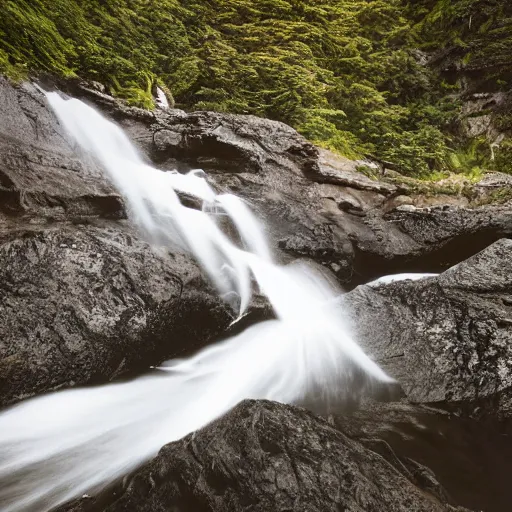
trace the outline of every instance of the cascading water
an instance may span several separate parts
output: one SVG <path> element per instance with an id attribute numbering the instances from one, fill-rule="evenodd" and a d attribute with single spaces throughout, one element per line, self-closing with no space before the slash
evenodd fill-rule
<path id="1" fill-rule="evenodd" d="M 382 284 L 386 284 L 396 282 L 409 280 L 416 281 L 438 276 L 440 274 L 432 273 L 403 273 L 399 274 L 395 274 L 391 275 L 383 276 L 373 281 L 366 283 L 367 286 L 377 286 Z"/>
<path id="2" fill-rule="evenodd" d="M 156 92 L 156 104 L 162 108 L 169 108 L 169 103 L 167 98 L 164 92 L 161 88 L 157 87 Z"/>
<path id="3" fill-rule="evenodd" d="M 11 408 L 0 415 L 0 509 L 5 512 L 46 510 L 86 492 L 91 492 L 126 473 L 153 455 L 166 443 L 180 438 L 219 417 L 245 398 L 263 398 L 294 404 L 312 393 L 325 400 L 350 392 L 352 383 L 363 375 L 370 382 L 391 380 L 350 337 L 336 300 L 336 292 L 319 273 L 304 265 L 279 266 L 274 263 L 261 226 L 243 201 L 232 195 L 217 195 L 198 170 L 185 175 L 157 170 L 144 162 L 121 129 L 90 107 L 75 99 L 66 100 L 56 93 L 48 93 L 48 100 L 62 123 L 83 149 L 98 159 L 129 205 L 131 216 L 141 230 L 158 244 L 189 251 L 198 261 L 222 295 L 238 306 L 241 316 L 250 303 L 254 281 L 273 307 L 277 319 L 256 324 L 234 337 L 205 349 L 189 359 L 169 362 L 161 367 L 159 372 L 130 382 L 59 392 L 33 399 Z M 215 219 L 218 211 L 230 218 L 245 248 L 240 248 L 223 233 Z M 190 194 L 203 201 L 203 211 L 186 207 L 180 201 L 178 192 Z"/>

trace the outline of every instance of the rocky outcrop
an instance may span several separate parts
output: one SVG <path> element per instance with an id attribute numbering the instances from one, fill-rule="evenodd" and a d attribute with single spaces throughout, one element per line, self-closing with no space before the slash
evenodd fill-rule
<path id="1" fill-rule="evenodd" d="M 362 286 L 343 297 L 343 303 L 353 317 L 360 342 L 390 374 L 400 382 L 408 399 L 417 402 L 462 402 L 475 404 L 480 399 L 494 397 L 498 401 L 503 399 L 502 394 L 512 390 L 512 240 L 503 239 L 482 252 L 452 268 L 439 276 L 418 281 L 405 281 L 379 286 Z M 509 414 L 510 410 L 500 408 L 493 413 Z"/>
<path id="2" fill-rule="evenodd" d="M 325 421 L 302 409 L 265 401 L 244 401 L 225 417 L 180 441 L 165 446 L 155 459 L 136 472 L 126 488 L 103 498 L 103 505 L 98 501 L 85 499 L 65 509 L 69 512 L 100 510 L 111 512 L 129 511 L 150 512 L 173 510 L 177 512 L 189 512 L 288 511 L 320 512 L 340 510 L 374 512 L 419 512 L 464 511 L 447 504 L 440 488 L 427 490 L 418 485 L 411 471 L 399 463 L 395 466 L 364 445 L 351 439 Z"/>
<path id="3" fill-rule="evenodd" d="M 310 178 L 316 182 L 337 185 L 358 190 L 373 192 L 385 196 L 393 195 L 397 193 L 398 187 L 389 183 L 372 179 L 358 171 L 358 167 L 370 164 L 363 161 L 355 161 L 335 154 L 327 150 L 319 149 L 319 164 L 318 169 L 311 169 Z"/>
<path id="4" fill-rule="evenodd" d="M 471 208 L 453 206 L 441 206 L 418 208 L 411 206 L 402 206 L 382 216 L 377 212 L 367 216 L 366 222 L 368 229 L 359 231 L 359 237 L 355 243 L 356 257 L 354 267 L 362 273 L 373 276 L 403 272 L 441 272 L 479 252 L 500 238 L 511 236 L 512 228 L 512 208 L 505 206 L 491 206 Z"/>
<path id="5" fill-rule="evenodd" d="M 126 216 L 123 202 L 98 165 L 87 155 L 82 154 L 65 133 L 48 107 L 43 94 L 31 83 L 14 87 L 0 76 L 0 406 L 34 394 L 63 387 L 104 382 L 134 371 L 140 372 L 168 357 L 196 349 L 223 331 L 232 319 L 232 314 L 210 288 L 196 265 L 185 255 L 152 248 L 122 219 Z"/>
<path id="6" fill-rule="evenodd" d="M 95 162 L 78 150 L 61 129 L 37 88 L 28 84 L 15 87 L 0 79 L 0 400 L 2 406 L 34 394 L 73 385 L 106 382 L 191 350 L 226 332 L 233 315 L 208 287 L 196 265 L 185 255 L 152 248 L 128 225 L 123 203 Z M 172 110 L 149 112 L 123 106 L 113 99 L 76 83 L 67 89 L 88 100 L 122 125 L 147 156 L 162 168 L 206 169 L 215 188 L 241 194 L 266 221 L 269 235 L 281 260 L 308 257 L 332 270 L 347 287 L 393 271 L 440 271 L 472 255 L 502 237 L 512 236 L 512 214 L 507 206 L 478 208 L 398 206 L 403 187 L 364 177 L 350 162 L 317 149 L 284 124 L 246 116 Z M 98 497 L 73 504 L 67 510 L 152 511 L 262 510 L 449 511 L 454 503 L 485 508 L 489 497 L 474 499 L 447 478 L 442 464 L 406 443 L 412 426 L 421 432 L 424 422 L 432 432 L 455 414 L 405 402 L 400 404 L 372 404 L 353 414 L 327 422 L 301 409 L 265 402 L 244 402 L 222 419 L 167 447 L 130 479 Z M 344 305 L 357 321 L 356 329 L 363 345 L 400 383 L 409 402 L 434 403 L 481 418 L 510 419 L 512 415 L 511 240 L 502 240 L 482 253 L 430 280 L 357 288 L 343 298 Z M 269 315 L 265 301 L 253 305 L 254 318 Z M 235 333 L 247 319 L 229 328 Z M 464 463 L 449 465 L 456 472 Z"/>
<path id="7" fill-rule="evenodd" d="M 0 404 L 6 404 L 34 394 L 62 387 L 104 382 L 131 371 L 142 371 L 166 358 L 187 353 L 220 334 L 232 319 L 231 313 L 207 286 L 198 268 L 185 255 L 157 252 L 141 240 L 126 226 L 115 224 L 75 226 L 63 225 L 12 232 L 0 238 L 0 387 Z"/>
<path id="8" fill-rule="evenodd" d="M 43 94 L 33 84 L 25 83 L 14 88 L 4 77 L 0 76 L 0 214 L 11 216 L 23 215 L 39 222 L 44 218 L 59 220 L 87 216 L 124 217 L 124 209 L 120 197 L 104 177 L 101 169 L 89 158 L 81 154 L 70 142 L 47 105 Z"/>
<path id="9" fill-rule="evenodd" d="M 343 285 L 352 287 L 378 276 L 401 271 L 439 272 L 472 255 L 504 236 L 512 236 L 512 213 L 509 207 L 492 207 L 468 208 L 455 205 L 451 207 L 416 208 L 414 198 L 402 196 L 410 193 L 405 185 L 396 185 L 368 178 L 357 170 L 357 163 L 316 148 L 289 127 L 281 123 L 254 117 L 205 112 L 186 113 L 179 110 L 158 110 L 152 113 L 121 105 L 111 98 L 79 83 L 67 86 L 69 92 L 96 104 L 125 129 L 135 143 L 161 168 L 178 168 L 181 172 L 200 167 L 208 173 L 210 181 L 219 189 L 233 192 L 245 198 L 266 222 L 268 234 L 281 259 L 310 258 L 332 271 Z M 421 205 L 428 203 L 427 198 L 421 197 Z"/>
<path id="10" fill-rule="evenodd" d="M 184 292 L 198 293 L 194 308 L 198 315 L 212 308 L 219 330 L 226 325 L 229 315 L 202 282 L 197 268 L 182 255 L 187 264 L 180 265 L 167 254 L 156 255 L 117 219 L 125 216 L 123 203 L 94 161 L 79 151 L 62 130 L 37 87 L 27 84 L 15 87 L 0 78 L 2 94 L 0 124 L 0 229 L 3 282 L 2 295 L 4 326 L 2 361 L 3 374 L 2 399 L 5 403 L 30 394 L 65 385 L 107 380 L 143 361 L 151 364 L 182 349 L 176 333 L 188 328 L 184 323 L 164 333 L 163 318 L 172 318 L 178 313 L 168 305 L 182 296 L 177 286 L 163 282 L 145 270 L 148 260 L 169 276 L 169 283 L 192 282 Z M 367 179 L 345 160 L 317 149 L 284 124 L 251 117 L 200 112 L 188 114 L 177 110 L 148 112 L 124 106 L 99 92 L 75 85 L 71 91 L 94 103 L 121 124 L 147 155 L 164 168 L 176 166 L 182 170 L 200 166 L 207 170 L 217 188 L 233 191 L 245 197 L 267 222 L 269 235 L 283 260 L 308 257 L 334 271 L 341 283 L 352 286 L 383 274 L 406 270 L 439 271 L 473 254 L 498 238 L 512 234 L 512 215 L 506 207 L 484 207 L 477 209 L 454 207 L 419 208 L 404 206 L 387 211 L 397 187 Z M 98 284 L 103 266 L 114 269 L 106 276 L 124 275 L 122 284 L 107 283 L 112 297 L 94 308 L 90 293 Z M 63 304 L 73 313 L 63 325 L 59 289 L 66 290 Z M 126 250 L 140 266 L 125 272 Z M 45 318 L 39 326 L 35 313 L 29 322 L 27 311 L 42 311 Z M 98 273 L 82 274 L 82 265 L 97 269 Z M 197 332 L 195 339 L 209 339 L 209 326 L 204 333 Z M 134 324 L 128 335 L 113 335 Z M 94 325 L 97 316 L 105 316 L 104 324 Z M 98 347 L 90 341 L 103 333 Z M 84 339 L 94 352 L 82 350 Z M 28 289 L 21 301 L 18 290 Z M 124 346 L 113 347 L 122 336 Z M 133 357 L 120 357 L 122 352 L 131 352 Z M 151 332 L 155 333 L 151 342 L 145 341 Z M 78 225 L 95 222 L 95 226 Z"/>

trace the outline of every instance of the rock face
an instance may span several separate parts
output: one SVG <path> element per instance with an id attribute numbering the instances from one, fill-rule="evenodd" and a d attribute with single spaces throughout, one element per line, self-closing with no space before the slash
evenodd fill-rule
<path id="1" fill-rule="evenodd" d="M 11 86 L 6 79 L 0 76 L 0 213 L 10 216 L 23 215 L 29 217 L 59 219 L 95 215 L 118 217 L 124 216 L 122 201 L 109 183 L 104 178 L 101 169 L 91 161 L 79 154 L 72 146 L 45 102 L 44 96 L 34 85 L 26 83 L 18 87 Z"/>
<path id="2" fill-rule="evenodd" d="M 499 395 L 512 388 L 512 240 L 503 239 L 477 255 L 436 277 L 413 282 L 405 281 L 379 286 L 361 286 L 345 296 L 343 303 L 357 323 L 358 336 L 364 346 L 385 369 L 400 382 L 408 398 L 415 402 L 466 402 Z"/>
<path id="3" fill-rule="evenodd" d="M 0 403 L 5 404 L 36 393 L 70 385 L 104 382 L 133 369 L 141 370 L 166 358 L 194 348 L 221 333 L 232 319 L 230 312 L 216 298 L 215 293 L 206 286 L 197 267 L 184 255 L 155 252 L 127 228 L 118 225 L 86 226 L 62 226 L 13 233 L 0 239 Z"/>
<path id="4" fill-rule="evenodd" d="M 66 386 L 104 382 L 134 370 L 140 371 L 167 358 L 196 348 L 224 330 L 232 319 L 231 313 L 208 286 L 196 265 L 186 255 L 156 252 L 136 234 L 126 221 L 116 220 L 125 217 L 123 202 L 96 164 L 74 147 L 45 103 L 43 94 L 33 85 L 14 87 L 0 76 L 0 406 L 31 395 Z"/>
<path id="5" fill-rule="evenodd" d="M 313 512 L 337 511 L 380 512 L 434 512 L 462 510 L 450 506 L 433 492 L 417 487 L 411 472 L 404 467 L 397 469 L 375 452 L 348 437 L 325 421 L 302 409 L 264 401 L 244 401 L 225 417 L 180 441 L 165 446 L 155 459 L 138 471 L 120 497 L 112 497 L 115 501 L 95 509 L 98 504 L 85 499 L 65 510 L 72 511 L 103 510 L 110 512 L 133 511 L 152 512 L 173 510 L 177 512 L 237 512 L 243 510 L 258 512 L 276 511 Z"/>
<path id="6" fill-rule="evenodd" d="M 415 272 L 441 272 L 479 252 L 500 238 L 511 236 L 512 224 L 512 211 L 509 207 L 493 206 L 474 208 L 438 206 L 421 208 L 400 207 L 386 214 L 381 218 L 378 214 L 368 219 L 368 223 L 374 232 L 380 232 L 380 241 L 376 242 L 372 234 L 367 240 L 360 236 L 357 248 L 356 268 L 372 267 L 384 273 Z M 366 270 L 367 275 L 372 271 Z"/>
<path id="7" fill-rule="evenodd" d="M 179 110 L 158 110 L 152 113 L 120 105 L 111 98 L 79 84 L 67 85 L 71 93 L 94 103 L 123 127 L 138 146 L 160 167 L 185 171 L 201 167 L 208 173 L 210 181 L 219 189 L 233 192 L 245 198 L 266 222 L 268 234 L 280 257 L 285 261 L 299 257 L 312 259 L 334 272 L 341 284 L 352 287 L 378 276 L 401 271 L 439 272 L 479 251 L 504 236 L 512 236 L 512 212 L 506 207 L 482 207 L 474 209 L 459 207 L 416 208 L 410 204 L 395 209 L 404 191 L 391 184 L 370 179 L 356 170 L 356 163 L 316 148 L 283 123 L 253 117 L 205 112 L 186 113 Z"/>

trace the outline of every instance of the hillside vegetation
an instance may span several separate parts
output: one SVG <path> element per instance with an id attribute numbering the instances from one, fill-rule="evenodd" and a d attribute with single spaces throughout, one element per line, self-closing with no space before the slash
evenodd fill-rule
<path id="1" fill-rule="evenodd" d="M 468 84 L 445 77 L 438 66 L 425 65 L 439 50 L 460 68 L 485 67 L 486 88 L 508 90 L 512 41 L 506 0 L 423 0 L 412 2 L 394 0 L 0 0 L 0 70 L 14 79 L 21 79 L 29 73 L 41 70 L 64 76 L 80 76 L 106 84 L 110 92 L 136 105 L 153 108 L 152 89 L 158 83 L 183 109 L 202 109 L 254 114 L 286 122 L 317 143 L 351 157 L 369 156 L 389 163 L 403 173 L 419 176 L 447 170 L 474 172 L 474 168 L 491 167 L 512 171 L 501 147 L 492 163 L 487 141 L 468 141 L 455 129 L 460 111 L 460 93 Z M 503 130 L 510 130 L 508 114 L 500 113 Z"/>

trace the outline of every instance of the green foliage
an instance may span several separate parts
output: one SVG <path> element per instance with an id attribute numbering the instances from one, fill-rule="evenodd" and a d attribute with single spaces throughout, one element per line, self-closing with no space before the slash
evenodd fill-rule
<path id="1" fill-rule="evenodd" d="M 387 143 L 384 153 L 385 159 L 394 163 L 402 173 L 406 173 L 412 167 L 417 175 L 422 176 L 430 174 L 436 168 L 446 167 L 446 160 L 449 154 L 446 145 L 445 138 L 439 129 L 432 126 L 427 125 L 422 127 L 417 131 L 405 132 L 397 135 L 391 132 L 385 135 Z"/>
<path id="2" fill-rule="evenodd" d="M 1 49 L 9 55 L 9 63 L 14 66 L 18 64 L 28 64 L 32 67 L 50 70 L 63 74 L 71 73 L 67 63 L 74 58 L 74 48 L 71 42 L 62 35 L 52 19 L 46 16 L 38 0 L 30 4 L 23 2 L 6 1 L 2 7 L 2 13 L 0 31 L 2 43 Z"/>
<path id="3" fill-rule="evenodd" d="M 465 75 L 466 92 L 488 92 L 509 91 L 512 77 L 512 3 L 505 0 L 417 0 L 406 2 L 406 14 L 413 22 L 412 36 L 418 46 L 428 50 L 443 48 L 444 61 L 460 67 L 456 75 L 460 78 Z M 468 174 L 476 170 L 484 168 L 510 172 L 509 137 L 497 151 L 495 160 L 492 159 L 489 141 L 478 138 L 467 141 L 459 139 L 449 161 L 451 169 Z M 476 112 L 472 116 L 491 115 L 494 128 L 508 137 L 512 136 L 512 117 L 510 105 L 500 105 L 500 107 Z"/>
<path id="4" fill-rule="evenodd" d="M 491 167 L 491 155 L 490 146 L 487 140 L 482 137 L 471 139 L 467 144 L 466 144 L 450 154 L 449 167 L 452 171 L 465 174 L 469 177 L 480 177 L 483 169 Z"/>
<path id="5" fill-rule="evenodd" d="M 512 4 L 506 0 L 416 0 L 407 2 L 407 15 L 416 21 L 414 28 L 414 33 L 419 44 L 427 48 L 436 48 L 443 47 L 454 55 L 459 54 L 461 63 L 468 69 L 480 69 L 484 78 L 493 78 L 493 68 L 500 67 L 500 73 L 509 74 L 512 70 L 512 63 L 510 59 L 512 48 Z"/>
<path id="6" fill-rule="evenodd" d="M 190 14 L 175 0 L 76 0 L 3 0 L 0 21 L 0 70 L 16 80 L 24 68 L 32 70 L 43 70 L 63 76 L 79 75 L 99 81 L 107 85 L 112 93 L 124 98 L 130 103 L 148 108 L 152 108 L 151 86 L 157 74 L 164 83 L 169 82 L 184 56 L 189 55 L 191 51 L 184 23 Z"/>
<path id="7" fill-rule="evenodd" d="M 496 171 L 497 170 L 508 174 L 512 174 L 512 140 L 506 140 L 500 144 L 496 151 L 495 159 L 494 163 Z"/>
<path id="8" fill-rule="evenodd" d="M 112 90 L 113 95 L 123 98 L 130 105 L 145 108 L 149 110 L 154 108 L 154 102 L 152 92 L 153 85 L 155 81 L 155 77 L 151 73 L 141 72 L 139 75 L 140 80 L 127 81 L 125 86 L 121 85 L 115 76 L 110 77 L 113 85 Z M 139 86 L 145 79 L 145 85 L 144 89 Z"/>
<path id="9" fill-rule="evenodd" d="M 447 41 L 465 53 L 464 64 L 468 66 L 482 57 L 482 48 L 468 40 L 467 18 L 473 16 L 477 37 L 493 37 L 494 50 L 501 55 L 510 49 L 507 37 L 498 37 L 504 30 L 497 11 L 491 7 L 500 0 L 420 0 L 414 3 L 400 0 L 106 0 L 2 0 L 2 13 L 0 17 L 0 70 L 15 80 L 22 80 L 29 71 L 43 70 L 66 76 L 78 75 L 105 83 L 114 95 L 126 99 L 129 104 L 153 108 L 152 90 L 157 83 L 182 108 L 254 114 L 286 122 L 316 143 L 353 158 L 370 155 L 393 164 L 406 174 L 424 175 L 447 169 L 464 170 L 468 168 L 455 144 L 447 135 L 447 129 L 460 107 L 447 98 L 457 86 L 446 82 L 421 62 L 416 48 L 420 37 L 424 45 Z"/>

